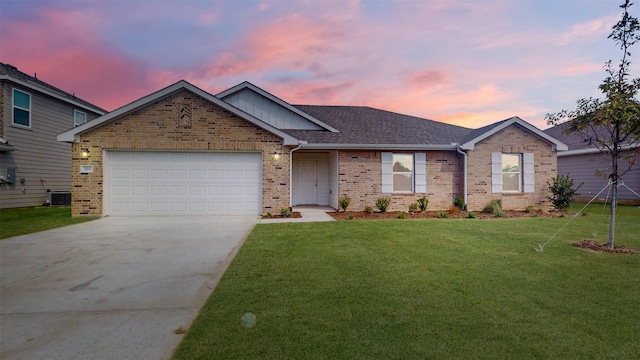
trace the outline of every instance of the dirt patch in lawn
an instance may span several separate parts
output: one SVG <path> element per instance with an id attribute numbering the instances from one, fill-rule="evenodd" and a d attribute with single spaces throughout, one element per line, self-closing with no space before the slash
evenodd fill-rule
<path id="1" fill-rule="evenodd" d="M 605 243 L 599 243 L 594 240 L 590 239 L 586 239 L 581 241 L 573 243 L 573 247 L 574 246 L 595 251 L 612 253 L 627 254 L 640 254 L 640 252 L 636 249 L 624 246 L 618 245 L 614 245 L 614 249 L 609 249 Z"/>
<path id="2" fill-rule="evenodd" d="M 533 211 L 517 211 L 503 210 L 501 218 L 491 213 L 471 212 L 461 211 L 429 211 L 407 212 L 398 211 L 378 212 L 369 213 L 362 211 L 328 212 L 328 214 L 337 220 L 371 220 L 399 218 L 410 219 L 426 219 L 449 218 L 466 218 L 471 217 L 481 219 L 512 218 L 533 217 L 572 217 L 574 214 L 566 212 L 537 210 Z"/>

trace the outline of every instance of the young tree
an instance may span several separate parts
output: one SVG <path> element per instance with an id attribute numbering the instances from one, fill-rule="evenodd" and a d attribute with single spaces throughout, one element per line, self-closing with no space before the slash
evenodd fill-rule
<path id="1" fill-rule="evenodd" d="M 621 19 L 614 25 L 608 38 L 613 40 L 620 48 L 622 52 L 622 57 L 617 67 L 613 67 L 611 59 L 605 63 L 607 76 L 599 87 L 604 95 L 604 99 L 597 99 L 591 98 L 578 100 L 576 110 L 569 111 L 565 110 L 558 113 L 546 115 L 547 123 L 555 125 L 565 123 L 564 132 L 569 133 L 578 133 L 590 140 L 601 152 L 609 154 L 611 161 L 608 177 L 611 185 L 611 200 L 609 230 L 607 246 L 612 249 L 614 245 L 615 215 L 617 204 L 617 189 L 620 178 L 634 166 L 639 156 L 638 152 L 628 152 L 628 150 L 637 147 L 640 142 L 640 102 L 637 97 L 640 89 L 640 78 L 632 79 L 629 72 L 631 55 L 630 48 L 640 40 L 640 25 L 637 19 L 629 14 L 629 9 L 633 4 L 626 0 L 620 6 L 623 10 Z M 622 169 L 620 159 L 627 160 L 627 167 Z"/>

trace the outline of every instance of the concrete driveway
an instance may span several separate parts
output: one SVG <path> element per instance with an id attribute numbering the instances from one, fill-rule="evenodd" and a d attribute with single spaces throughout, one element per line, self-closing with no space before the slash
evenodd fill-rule
<path id="1" fill-rule="evenodd" d="M 109 217 L 90 222 L 8 239 L 0 240 L 0 359 L 167 359 L 183 337 L 174 333 L 177 328 L 188 328 L 244 240 L 258 220 L 255 216 L 244 217 L 227 216 L 223 217 Z"/>

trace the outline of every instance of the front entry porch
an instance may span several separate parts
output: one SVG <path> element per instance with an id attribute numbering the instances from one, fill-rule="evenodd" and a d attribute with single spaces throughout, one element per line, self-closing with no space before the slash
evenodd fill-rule
<path id="1" fill-rule="evenodd" d="M 293 153 L 292 164 L 292 206 L 309 205 L 328 206 L 335 209 L 338 209 L 338 194 L 337 151 L 297 151 Z"/>

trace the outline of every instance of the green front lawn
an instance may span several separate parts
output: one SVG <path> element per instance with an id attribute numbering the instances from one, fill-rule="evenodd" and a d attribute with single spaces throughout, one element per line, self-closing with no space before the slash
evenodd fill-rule
<path id="1" fill-rule="evenodd" d="M 41 231 L 73 224 L 94 220 L 96 217 L 71 217 L 71 208 L 67 207 L 31 207 L 33 208 L 5 209 L 0 210 L 0 239 Z"/>
<path id="2" fill-rule="evenodd" d="M 534 250 L 567 222 L 569 218 L 389 220 L 270 224 L 256 227 L 210 297 L 174 355 L 174 359 L 221 358 L 358 359 L 381 358 L 408 359 L 630 359 L 640 355 L 640 256 L 598 253 L 570 246 L 571 242 L 588 238 L 606 241 L 608 212 L 602 205 L 592 205 L 539 253 Z M 617 227 L 617 243 L 640 249 L 640 207 L 619 207 Z M 240 319 L 248 311 L 258 317 L 254 328 L 240 326 Z"/>

